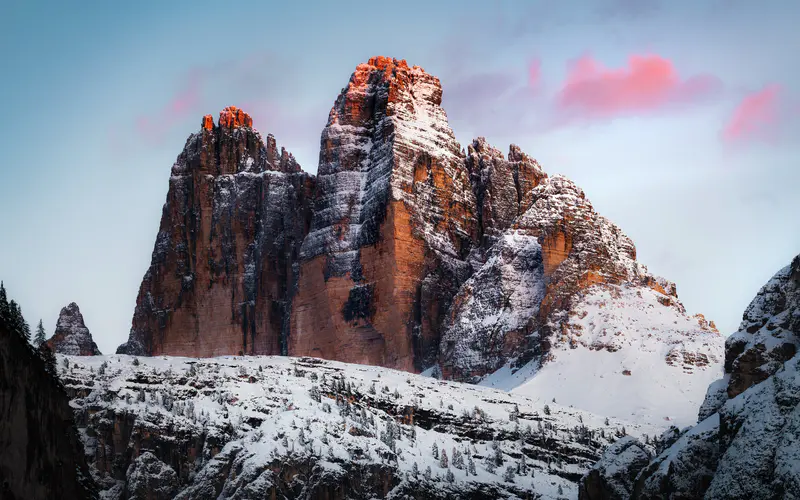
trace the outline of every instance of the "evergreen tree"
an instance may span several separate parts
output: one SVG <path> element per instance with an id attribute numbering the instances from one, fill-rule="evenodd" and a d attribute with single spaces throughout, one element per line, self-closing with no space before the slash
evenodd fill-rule
<path id="1" fill-rule="evenodd" d="M 39 347 L 43 343 L 46 341 L 46 334 L 43 325 L 41 318 L 37 326 L 33 344 L 35 347 Z"/>
<path id="2" fill-rule="evenodd" d="M 439 459 L 439 453 L 438 446 L 436 442 L 435 441 L 432 445 L 432 455 L 434 459 Z"/>
<path id="3" fill-rule="evenodd" d="M 417 462 L 414 462 L 412 466 L 411 475 L 416 478 L 419 474 L 419 471 Z"/>
<path id="4" fill-rule="evenodd" d="M 471 455 L 468 455 L 468 469 L 467 467 L 468 474 L 475 476 L 477 475 L 474 461 Z"/>
<path id="5" fill-rule="evenodd" d="M 503 474 L 504 481 L 513 483 L 515 474 L 514 473 L 514 469 L 510 464 L 506 469 L 504 475 Z"/>
<path id="6" fill-rule="evenodd" d="M 440 455 L 439 464 L 440 468 L 448 468 L 448 457 L 445 449 L 442 449 Z"/>
<path id="7" fill-rule="evenodd" d="M 21 311 L 18 306 L 16 302 L 12 299 L 8 303 L 6 315 L 6 326 L 9 331 L 14 334 L 21 335 Z"/>
<path id="8" fill-rule="evenodd" d="M 8 329 L 9 315 L 9 304 L 7 299 L 7 295 L 2 281 L 0 281 L 0 326 L 4 326 Z"/>

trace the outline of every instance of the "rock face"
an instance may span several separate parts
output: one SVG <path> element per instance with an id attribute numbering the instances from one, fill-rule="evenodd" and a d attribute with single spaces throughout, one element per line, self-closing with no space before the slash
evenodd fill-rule
<path id="1" fill-rule="evenodd" d="M 729 376 L 727 395 L 731 399 L 740 394 L 753 385 L 763 381 L 782 367 L 784 363 L 796 354 L 800 345 L 800 255 L 793 260 L 791 264 L 780 271 L 762 288 L 743 314 L 743 319 L 738 331 L 726 340 L 725 374 Z"/>
<path id="2" fill-rule="evenodd" d="M 681 342 L 698 336 L 713 346 L 722 347 L 718 332 L 706 323 L 686 320 L 685 311 L 677 298 L 674 284 L 649 274 L 644 266 L 636 262 L 634 244 L 617 226 L 596 213 L 582 190 L 564 176 L 537 178 L 537 185 L 527 193 L 528 207 L 501 235 L 487 253 L 486 261 L 459 291 L 445 323 L 441 346 L 440 361 L 445 377 L 474 382 L 514 360 L 517 366 L 546 354 L 557 344 L 582 345 L 594 349 L 618 350 L 621 339 L 611 333 L 598 336 L 592 330 L 595 323 L 581 321 L 598 307 L 584 307 L 593 295 L 609 289 L 613 299 L 627 293 L 618 286 L 635 290 L 631 300 L 636 301 L 644 295 L 655 295 L 654 308 L 670 317 L 663 325 L 670 330 L 673 322 L 687 323 L 686 329 L 676 333 L 673 343 L 680 347 Z M 623 335 L 625 318 L 606 315 L 603 328 L 617 327 Z M 712 362 L 704 352 L 699 363 L 704 366 Z M 664 362 L 671 362 L 667 353 Z"/>
<path id="3" fill-rule="evenodd" d="M 605 500 L 630 498 L 634 490 L 636 476 L 641 469 L 647 466 L 651 457 L 649 452 L 639 441 L 632 437 L 626 436 L 607 448 L 602 457 L 582 479 L 579 490 L 579 500 Z"/>
<path id="4" fill-rule="evenodd" d="M 5 325 L 0 324 L 0 417 L 0 499 L 76 498 L 95 498 L 94 486 L 83 456 L 83 449 L 73 419 L 73 414 L 63 387 L 54 376 L 48 373 L 44 363 L 23 338 L 9 332 Z"/>
<path id="5" fill-rule="evenodd" d="M 785 268 L 781 270 L 764 286 L 745 311 L 739 331 L 732 335 L 726 343 L 725 377 L 709 387 L 707 399 L 701 409 L 701 423 L 685 431 L 676 442 L 657 454 L 648 465 L 638 471 L 630 468 L 626 473 L 638 475 L 633 495 L 608 498 L 661 499 L 742 499 L 800 499 L 800 358 L 796 353 L 800 334 L 800 255 Z M 598 483 L 597 479 L 586 476 L 583 485 L 587 489 Z"/>
<path id="6" fill-rule="evenodd" d="M 129 341 L 118 348 L 119 353 L 146 355 L 166 354 L 192 356 L 209 356 L 243 353 L 285 354 L 291 300 L 296 288 L 296 272 L 293 265 L 309 225 L 314 178 L 302 172 L 294 157 L 283 149 L 279 153 L 274 139 L 270 134 L 265 141 L 252 126 L 252 118 L 240 109 L 229 107 L 222 111 L 217 125 L 207 116 L 203 119 L 201 131 L 191 135 L 172 169 L 170 185 L 150 266 L 144 277 L 137 299 Z"/>
<path id="7" fill-rule="evenodd" d="M 435 362 L 440 326 L 453 295 L 471 271 L 465 260 L 478 231 L 475 215 L 475 201 L 464 159 L 440 105 L 442 92 L 439 80 L 417 66 L 409 67 L 405 61 L 379 57 L 357 67 L 348 84 L 337 99 L 322 134 L 320 160 L 311 230 L 301 248 L 299 290 L 293 305 L 289 352 L 295 355 L 306 355 L 417 371 Z"/>
<path id="8" fill-rule="evenodd" d="M 129 341 L 118 349 L 119 354 L 210 356 L 241 353 L 309 356 L 416 371 L 439 368 L 446 378 L 476 382 L 508 364 L 513 371 L 527 363 L 546 361 L 555 345 L 580 345 L 583 333 L 572 312 L 586 294 L 604 287 L 623 286 L 643 290 L 681 322 L 685 313 L 671 282 L 652 276 L 637 262 L 634 243 L 614 225 L 596 213 L 581 189 L 563 176 L 548 177 L 537 162 L 512 144 L 506 157 L 480 137 L 461 149 L 441 107 L 442 89 L 439 79 L 401 60 L 377 56 L 358 66 L 334 103 L 321 136 L 317 178 L 304 174 L 288 153 L 278 155 L 271 135 L 264 145 L 246 112 L 234 107 L 223 110 L 216 126 L 210 114 L 203 118 L 201 131 L 191 136 L 174 166 L 151 265 L 140 288 Z M 677 365 L 696 357 L 710 366 L 717 362 L 681 346 L 677 336 L 671 346 L 677 349 L 663 361 Z M 698 320 L 689 336 L 717 336 L 712 324 Z"/>
<path id="9" fill-rule="evenodd" d="M 73 302 L 61 309 L 54 334 L 47 342 L 50 348 L 59 354 L 87 356 L 102 355 L 92 338 L 90 331 L 85 325 L 83 317 L 77 304 Z"/>

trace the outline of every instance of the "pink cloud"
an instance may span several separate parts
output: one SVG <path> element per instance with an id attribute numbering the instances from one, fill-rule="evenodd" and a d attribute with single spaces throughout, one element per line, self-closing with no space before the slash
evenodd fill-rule
<path id="1" fill-rule="evenodd" d="M 534 59 L 529 62 L 528 67 L 528 85 L 531 87 L 537 87 L 540 81 L 541 75 L 541 63 L 539 59 Z"/>
<path id="2" fill-rule="evenodd" d="M 151 143 L 161 144 L 167 133 L 178 123 L 185 118 L 195 115 L 200 115 L 205 79 L 205 71 L 201 68 L 193 68 L 187 72 L 183 79 L 184 80 L 177 90 L 161 108 L 156 111 L 146 115 L 140 115 L 136 120 L 136 130 L 141 137 Z"/>
<path id="3" fill-rule="evenodd" d="M 781 91 L 780 85 L 771 84 L 758 91 L 745 96 L 733 113 L 723 131 L 723 139 L 729 143 L 740 143 L 760 139 L 771 141 L 776 138 L 779 125 L 778 103 Z"/>
<path id="4" fill-rule="evenodd" d="M 620 115 L 648 113 L 661 110 L 673 105 L 699 101 L 709 96 L 721 87 L 720 81 L 715 77 L 708 75 L 699 75 L 686 78 L 681 78 L 671 61 L 656 55 L 631 55 L 626 68 L 614 69 L 606 68 L 587 54 L 574 62 L 557 98 L 559 112 L 571 118 L 603 119 Z"/>

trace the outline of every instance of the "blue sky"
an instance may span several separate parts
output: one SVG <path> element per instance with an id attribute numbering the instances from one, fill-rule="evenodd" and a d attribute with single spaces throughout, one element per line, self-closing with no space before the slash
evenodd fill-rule
<path id="1" fill-rule="evenodd" d="M 0 7 L 2 133 L 0 137 L 0 235 L 0 276 L 32 325 L 41 318 L 51 335 L 61 306 L 76 300 L 102 352 L 113 352 L 127 337 L 139 284 L 149 262 L 165 196 L 170 167 L 204 114 L 216 115 L 226 105 L 238 105 L 253 114 L 256 129 L 274 134 L 308 171 L 316 172 L 320 133 L 332 103 L 357 64 L 376 54 L 404 58 L 441 78 L 449 121 L 462 145 L 481 134 L 504 152 L 512 141 L 539 160 L 547 172 L 569 175 L 586 191 L 596 210 L 618 224 L 636 243 L 639 259 L 655 273 L 677 282 L 679 296 L 691 313 L 702 312 L 728 334 L 736 328 L 743 310 L 761 285 L 800 251 L 800 124 L 800 60 L 797 56 L 800 3 L 792 1 L 711 0 L 703 2 L 612 0 L 549 2 L 253 2 L 70 2 L 4 1 Z M 635 69 L 637 56 L 647 67 Z"/>

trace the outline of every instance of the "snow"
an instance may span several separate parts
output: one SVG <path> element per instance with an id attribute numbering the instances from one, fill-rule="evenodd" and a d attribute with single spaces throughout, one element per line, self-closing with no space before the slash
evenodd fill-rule
<path id="1" fill-rule="evenodd" d="M 593 413 L 661 426 L 694 424 L 708 385 L 719 377 L 722 371 L 722 337 L 701 329 L 696 320 L 658 302 L 659 293 L 648 288 L 629 286 L 606 286 L 591 288 L 572 310 L 570 325 L 578 327 L 572 337 L 556 343 L 551 351 L 552 358 L 540 365 L 536 359 L 514 373 L 509 366 L 484 378 L 481 385 L 503 389 L 541 401 L 555 400 Z M 707 360 L 708 366 L 687 363 L 694 356 Z M 667 356 L 678 359 L 668 365 Z"/>
<path id="2" fill-rule="evenodd" d="M 172 428 L 177 432 L 213 435 L 227 443 L 215 458 L 207 454 L 198 466 L 193 487 L 202 488 L 202 478 L 211 474 L 227 457 L 254 474 L 279 457 L 312 457 L 331 474 L 341 473 L 350 464 L 386 463 L 408 479 L 415 462 L 421 475 L 429 465 L 434 473 L 433 482 L 444 488 L 462 488 L 481 483 L 502 489 L 513 487 L 502 479 L 507 464 L 516 465 L 523 452 L 534 475 L 514 476 L 513 488 L 538 491 L 546 498 L 556 498 L 558 486 L 573 499 L 577 491 L 575 482 L 592 464 L 614 432 L 623 427 L 634 436 L 658 434 L 658 427 L 614 419 L 606 426 L 605 417 L 547 402 L 550 415 L 546 414 L 545 402 L 485 387 L 450 382 L 388 369 L 303 358 L 261 356 L 196 359 L 172 357 L 139 358 L 137 366 L 129 355 L 67 357 L 69 368 L 63 367 L 64 356 L 59 356 L 59 371 L 69 390 L 86 396 L 73 399 L 71 405 L 78 411 L 103 408 L 137 415 L 138 425 L 157 433 Z M 434 443 L 451 456 L 453 448 L 475 458 L 476 476 L 451 466 L 456 481 L 451 485 L 431 452 Z M 350 406 L 331 398 L 334 380 L 342 375 L 357 398 Z M 485 458 L 492 454 L 492 437 L 499 441 L 506 463 L 493 472 L 488 470 Z M 411 426 L 398 417 L 412 407 L 418 419 L 433 414 L 434 420 Z M 398 428 L 394 452 L 381 436 L 391 425 Z M 581 426 L 595 434 L 590 445 L 578 439 Z M 98 444 L 82 432 L 88 451 Z M 225 488 L 246 487 L 229 478 Z M 322 393 L 318 402 L 311 393 L 314 386 Z M 518 421 L 511 421 L 515 406 L 519 409 Z M 272 481 L 267 477 L 253 477 L 252 481 Z M 146 394 L 144 402 L 138 401 L 141 390 Z M 548 436 L 547 446 L 538 438 Z M 529 425 L 532 434 L 523 437 Z M 603 429 L 607 438 L 598 436 Z"/>

